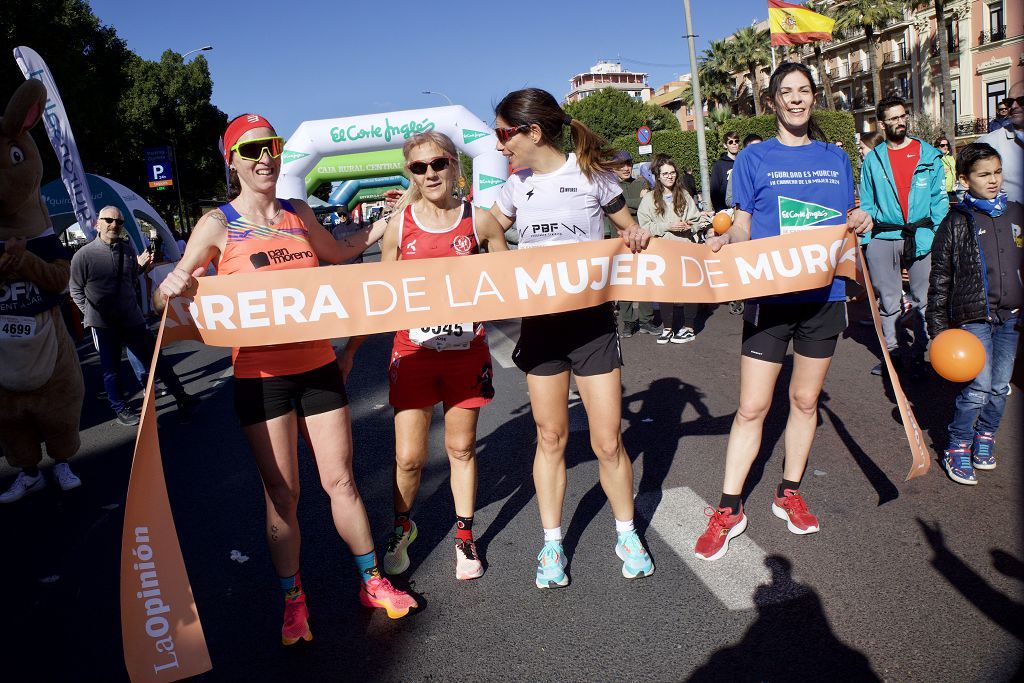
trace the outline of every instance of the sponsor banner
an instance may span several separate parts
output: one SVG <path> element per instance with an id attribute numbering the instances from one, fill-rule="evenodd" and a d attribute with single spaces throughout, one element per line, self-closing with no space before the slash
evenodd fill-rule
<path id="1" fill-rule="evenodd" d="M 40 80 L 46 88 L 47 98 L 42 119 L 50 141 L 60 163 L 61 177 L 70 197 L 77 222 L 89 238 L 95 237 L 96 214 L 85 173 L 70 124 L 56 84 L 45 62 L 37 52 L 24 46 L 14 48 L 14 57 L 25 78 Z"/>
<path id="2" fill-rule="evenodd" d="M 855 278 L 856 241 L 844 226 L 835 226 L 726 246 L 716 254 L 703 244 L 655 239 L 647 251 L 632 255 L 618 239 L 474 256 L 411 260 L 327 268 L 277 271 L 272 278 L 258 272 L 200 279 L 195 301 L 174 300 L 167 322 L 167 340 L 194 339 L 216 346 L 253 346 L 359 335 L 444 324 L 456 319 L 490 320 L 562 312 L 617 300 L 715 303 L 829 286 L 835 274 Z"/>
<path id="3" fill-rule="evenodd" d="M 120 602 L 123 648 L 126 668 L 132 683 L 154 681 L 169 682 L 191 677 L 210 670 L 212 666 L 181 552 L 167 494 L 158 439 L 152 376 L 156 373 L 157 354 L 154 354 L 146 389 L 127 494 L 123 532 L 120 583 Z M 159 349 L 163 344 L 163 320 L 156 344 Z"/>

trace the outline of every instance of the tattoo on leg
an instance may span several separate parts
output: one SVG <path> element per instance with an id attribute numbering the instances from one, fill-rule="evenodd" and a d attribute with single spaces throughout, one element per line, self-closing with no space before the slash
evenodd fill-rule
<path id="1" fill-rule="evenodd" d="M 271 526 L 271 537 L 274 542 L 278 541 L 278 536 L 279 530 L 276 524 L 275 524 Z"/>

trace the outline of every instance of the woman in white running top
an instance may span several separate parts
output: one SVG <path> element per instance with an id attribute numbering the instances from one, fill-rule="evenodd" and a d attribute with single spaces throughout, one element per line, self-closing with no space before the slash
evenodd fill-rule
<path id="1" fill-rule="evenodd" d="M 562 546 L 561 517 L 566 485 L 565 449 L 568 437 L 568 396 L 571 372 L 574 376 L 588 416 L 591 445 L 599 461 L 600 480 L 616 520 L 617 542 L 614 550 L 624 562 L 622 572 L 628 579 L 651 575 L 655 567 L 633 527 L 633 467 L 621 441 L 621 357 L 611 303 L 596 307 L 523 319 L 521 334 L 512 359 L 525 372 L 537 433 L 534 477 L 545 543 L 538 557 L 536 584 L 540 589 L 567 586 L 566 560 Z M 494 220 L 505 230 L 515 222 L 519 235 L 519 249 L 604 239 L 603 216 L 608 215 L 631 250 L 637 252 L 647 247 L 651 236 L 632 219 L 612 170 L 617 163 L 601 139 L 582 123 L 568 116 L 549 92 L 533 88 L 511 92 L 496 106 L 497 147 L 519 171 L 509 177 L 489 215 L 481 212 L 478 228 Z M 575 152 L 568 155 L 560 151 L 565 127 L 570 126 Z"/>

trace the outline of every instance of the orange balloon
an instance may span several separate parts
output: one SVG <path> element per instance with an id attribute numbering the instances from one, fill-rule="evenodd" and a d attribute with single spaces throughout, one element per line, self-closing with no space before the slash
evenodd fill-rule
<path id="1" fill-rule="evenodd" d="M 986 353 L 982 342 L 974 335 L 963 329 L 950 328 L 942 332 L 933 339 L 929 350 L 930 362 L 937 373 L 945 379 L 955 382 L 970 382 L 982 371 L 986 362 Z"/>
<path id="2" fill-rule="evenodd" d="M 727 212 L 721 211 L 715 215 L 712 221 L 712 226 L 716 234 L 721 235 L 728 231 L 732 225 L 732 219 Z"/>

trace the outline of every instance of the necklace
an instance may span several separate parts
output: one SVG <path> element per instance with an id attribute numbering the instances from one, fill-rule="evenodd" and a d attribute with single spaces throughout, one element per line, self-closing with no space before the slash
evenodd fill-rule
<path id="1" fill-rule="evenodd" d="M 245 214 L 254 218 L 258 218 L 265 222 L 269 226 L 276 223 L 283 210 L 283 207 L 279 206 L 276 212 L 269 218 L 260 214 L 254 213 L 256 212 L 244 211 Z"/>

